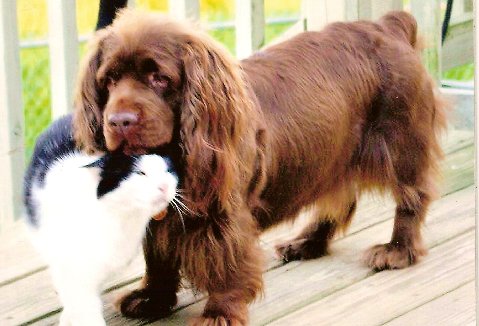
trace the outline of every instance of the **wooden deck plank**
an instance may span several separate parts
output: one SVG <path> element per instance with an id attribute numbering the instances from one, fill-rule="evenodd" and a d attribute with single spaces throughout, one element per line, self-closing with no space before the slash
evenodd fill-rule
<path id="1" fill-rule="evenodd" d="M 19 221 L 10 231 L 9 235 L 2 238 L 2 243 L 0 246 L 0 260 L 2 263 L 2 267 L 0 270 L 0 289 L 4 285 L 27 276 L 31 274 L 46 269 L 45 263 L 34 249 L 26 234 L 26 229 L 23 221 Z"/>
<path id="2" fill-rule="evenodd" d="M 431 250 L 427 258 L 420 264 L 412 267 L 408 270 L 388 271 L 378 273 L 364 280 L 304 307 L 289 315 L 270 324 L 271 325 L 292 325 L 296 321 L 300 320 L 302 325 L 380 325 L 416 307 L 421 305 L 442 294 L 474 280 L 474 229 L 465 234 L 449 241 Z M 425 323 L 424 325 L 451 325 L 446 323 Z M 447 306 L 441 309 L 450 311 Z"/>
<path id="3" fill-rule="evenodd" d="M 4 325 L 2 321 L 8 321 L 7 317 L 14 311 L 25 323 L 43 316 L 49 317 L 35 324 L 42 325 L 56 320 L 57 315 L 49 316 L 51 313 L 60 310 L 60 305 L 50 284 L 47 271 L 43 271 L 27 277 L 23 280 L 19 280 L 10 286 L 6 285 L 0 288 L 1 293 L 14 292 L 6 299 L 2 300 L 0 295 L 0 324 Z M 451 154 L 447 156 L 444 166 L 447 171 L 445 181 L 444 193 L 452 193 L 469 185 L 473 182 L 473 149 L 470 131 L 467 137 L 465 133 L 456 137 L 456 141 L 445 145 Z M 349 238 L 369 227 L 381 223 L 385 220 L 390 220 L 392 216 L 392 202 L 386 200 L 384 205 L 375 201 L 366 200 L 364 207 L 359 206 L 357 217 L 353 223 Z M 125 319 L 119 318 L 112 308 L 110 302 L 118 293 L 128 288 L 134 288 L 136 284 L 131 285 L 111 292 L 106 295 L 106 315 L 111 325 L 124 324 Z M 284 233 L 276 231 L 263 238 L 263 246 L 268 249 L 270 260 L 270 267 L 278 267 L 280 263 L 272 258 L 271 248 L 273 243 L 291 233 L 291 228 L 286 228 Z M 266 275 L 267 282 L 271 278 L 273 283 L 268 283 L 268 288 L 274 289 L 277 283 L 274 275 L 280 275 L 291 270 L 287 276 L 283 276 L 287 284 L 291 283 L 287 278 L 291 273 L 295 274 L 296 265 L 293 263 L 270 271 Z M 132 278 L 138 277 L 144 271 L 140 264 L 136 264 L 133 269 L 109 282 L 109 287 L 121 282 L 130 282 Z M 184 314 L 190 315 L 194 311 L 201 312 L 201 304 L 196 304 L 180 311 L 166 322 L 173 325 L 176 320 L 182 320 Z M 182 306 L 190 304 L 202 296 L 195 298 L 187 291 L 181 297 Z M 261 315 L 262 309 L 266 307 L 259 303 L 252 307 L 252 315 L 257 314 Z M 335 266 L 334 269 L 343 269 L 347 271 L 352 262 L 348 262 L 343 266 Z M 321 268 L 330 263 L 327 258 L 317 268 Z M 41 304 L 35 304 L 39 295 L 43 298 Z M 388 238 L 392 227 L 390 226 L 384 235 Z M 342 240 L 338 240 L 332 248 L 336 248 Z M 429 233 L 429 225 L 426 230 L 426 238 Z M 308 285 L 309 280 L 300 281 Z M 0 249 L 0 258 L 2 254 L 3 245 Z M 19 254 L 16 259 L 24 259 Z M 9 248 L 16 249 L 13 244 Z M 357 266 L 357 260 L 352 265 Z M 266 305 L 273 304 L 266 301 Z M 46 288 L 41 284 L 47 284 Z M 359 248 L 356 242 L 355 247 Z M 322 262 L 321 258 L 317 263 Z M 161 325 L 166 321 L 162 320 Z"/>
<path id="4" fill-rule="evenodd" d="M 369 269 L 362 267 L 358 262 L 357 258 L 363 249 L 372 244 L 371 240 L 378 234 L 383 236 L 383 241 L 387 240 L 393 224 L 389 220 L 382 225 L 377 225 L 366 231 L 345 238 L 334 243 L 332 256 L 309 262 L 295 262 L 270 271 L 265 276 L 267 286 L 265 300 L 259 302 L 252 306 L 252 325 L 262 324 L 266 321 L 284 312 L 285 302 L 290 304 L 290 309 L 294 309 L 298 304 L 302 305 L 301 296 L 298 297 L 298 293 L 302 294 L 306 291 L 314 292 L 313 297 L 319 293 L 324 296 L 344 286 L 337 284 L 338 279 L 343 280 L 353 274 L 354 278 L 348 284 L 367 277 L 370 273 Z M 431 210 L 430 218 L 425 229 L 425 238 L 428 245 L 434 245 L 455 234 L 471 227 L 474 223 L 473 213 L 474 209 L 473 194 L 472 187 L 450 195 L 435 203 Z M 136 322 L 122 318 L 113 308 L 111 302 L 117 297 L 119 293 L 134 288 L 138 284 L 133 284 L 125 288 L 108 293 L 104 298 L 105 304 L 105 313 L 109 325 L 135 325 Z M 201 312 L 203 302 L 179 311 L 168 319 L 159 321 L 159 325 L 172 325 L 184 323 L 189 316 L 196 315 Z M 195 300 L 189 292 L 185 292 L 180 298 L 181 306 L 186 306 Z M 324 288 L 322 292 L 317 290 L 318 284 Z M 40 321 L 37 325 L 45 325 L 44 321 Z M 465 217 L 465 212 L 469 211 L 469 216 Z"/>
<path id="5" fill-rule="evenodd" d="M 371 275 L 370 270 L 362 265 L 358 260 L 363 250 L 374 243 L 388 241 L 392 227 L 392 220 L 388 220 L 351 236 L 346 237 L 333 243 L 332 250 L 332 255 L 317 260 L 302 262 L 292 262 L 265 274 L 266 287 L 265 298 L 251 306 L 251 324 L 256 325 L 261 325 L 280 317 L 303 306 L 308 303 L 331 294 L 340 289 L 360 281 Z M 474 215 L 473 188 L 471 187 L 460 192 L 451 195 L 436 203 L 429 215 L 429 221 L 424 231 L 426 244 L 431 248 L 474 227 Z M 169 319 L 161 321 L 158 325 L 172 325 L 185 323 L 188 318 L 200 312 L 204 302 L 201 302 L 178 312 Z"/>
<path id="6" fill-rule="evenodd" d="M 443 325 L 452 326 L 457 326 L 476 325 L 475 296 L 475 282 L 471 281 L 454 290 L 439 297 L 384 324 L 384 326 L 401 326 L 405 325 L 412 326 Z"/>
<path id="7" fill-rule="evenodd" d="M 61 309 L 61 305 L 51 281 L 50 275 L 48 270 L 43 270 L 29 276 L 4 286 L 0 288 L 0 293 L 3 293 L 0 297 L 0 325 L 17 325 L 41 318 Z M 144 264 L 141 256 L 138 256 L 134 262 L 123 272 L 112 278 L 105 285 L 105 289 L 115 289 L 135 276 L 139 278 L 142 274 L 144 270 Z"/>
<path id="8" fill-rule="evenodd" d="M 19 221 L 9 234 L 2 236 L 0 246 L 0 260 L 4 263 L 2 269 L 0 269 L 0 286 L 16 280 L 22 277 L 44 269 L 46 267 L 44 262 L 33 248 L 25 234 L 23 221 Z M 469 130 L 450 130 L 444 137 L 442 141 L 445 153 L 451 153 L 464 150 L 466 148 L 473 146 L 474 142 L 473 132 Z M 464 162 L 467 166 L 456 167 L 454 162 L 457 162 L 456 155 L 447 155 L 444 165 L 446 171 L 454 169 L 452 178 L 461 186 L 461 178 L 467 178 L 474 173 L 468 168 L 473 165 L 472 156 Z M 274 242 L 285 235 L 291 235 L 291 226 L 279 228 L 268 234 L 263 237 L 263 242 Z M 443 192 L 448 193 L 457 190 L 457 185 L 445 188 Z M 358 207 L 369 207 L 366 200 Z M 356 225 L 352 225 L 350 231 L 353 232 Z M 373 205 L 381 201 L 374 199 Z M 300 228 L 300 221 L 297 226 L 296 229 Z M 361 228 L 360 223 L 356 226 Z M 459 180 L 453 178 L 460 177 Z M 444 180 L 446 185 L 448 180 Z M 469 153 L 461 156 L 467 156 Z M 469 150 L 473 151 L 473 147 Z M 460 175 L 464 172 L 464 176 Z"/>
<path id="9" fill-rule="evenodd" d="M 441 141 L 443 150 L 446 155 L 465 147 L 469 145 L 474 145 L 474 134 L 472 130 L 464 130 L 466 129 L 457 130 L 451 129 L 445 133 L 442 137 Z"/>

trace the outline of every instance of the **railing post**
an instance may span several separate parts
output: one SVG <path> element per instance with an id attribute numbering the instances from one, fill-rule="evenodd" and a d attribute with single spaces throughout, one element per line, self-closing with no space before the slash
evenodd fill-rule
<path id="1" fill-rule="evenodd" d="M 302 9 L 304 13 L 306 20 L 306 26 L 307 30 L 314 31 L 318 31 L 320 30 L 329 23 L 335 21 L 344 21 L 346 12 L 346 4 L 344 0 L 304 0 Z"/>
<path id="2" fill-rule="evenodd" d="M 452 25 L 463 22 L 469 20 L 473 18 L 473 1 L 471 0 L 457 0 L 453 2 L 453 7 L 450 24 Z"/>
<path id="3" fill-rule="evenodd" d="M 358 3 L 358 18 L 361 19 L 371 20 L 375 20 L 379 18 L 388 12 L 394 10 L 403 10 L 403 0 L 356 0 Z"/>
<path id="4" fill-rule="evenodd" d="M 403 6 L 402 0 L 303 0 L 303 11 L 306 18 L 307 30 L 320 30 L 329 23 L 337 21 L 354 21 L 359 19 L 374 20 L 392 10 L 402 10 Z"/>
<path id="5" fill-rule="evenodd" d="M 169 13 L 174 17 L 178 19 L 187 19 L 193 21 L 199 21 L 200 16 L 199 5 L 199 0 L 168 0 L 169 8 Z"/>
<path id="6" fill-rule="evenodd" d="M 264 0 L 236 0 L 236 56 L 240 59 L 246 58 L 264 45 L 265 40 L 264 31 L 265 22 L 264 13 Z"/>
<path id="7" fill-rule="evenodd" d="M 416 17 L 418 24 L 418 33 L 425 38 L 425 48 L 423 52 L 423 61 L 427 69 L 433 78 L 439 83 L 441 78 L 441 71 L 442 67 L 441 58 L 441 29 L 440 6 L 440 1 L 434 0 L 411 0 L 411 8 L 412 14 Z"/>
<path id="8" fill-rule="evenodd" d="M 473 29 L 474 21 L 473 4 L 472 0 L 456 0 L 454 3 L 449 26 L 444 44 L 442 46 L 442 71 L 446 71 L 452 68 L 473 62 L 474 52 L 474 48 Z"/>
<path id="9" fill-rule="evenodd" d="M 24 119 L 21 94 L 21 77 L 17 23 L 16 1 L 0 1 L 0 118 L 0 232 L 4 230 L 20 216 L 24 167 Z"/>
<path id="10" fill-rule="evenodd" d="M 52 116 L 55 118 L 65 114 L 72 110 L 73 100 L 73 93 L 77 70 L 78 62 L 78 38 L 76 24 L 76 0 L 48 0 L 49 41 L 51 88 Z"/>

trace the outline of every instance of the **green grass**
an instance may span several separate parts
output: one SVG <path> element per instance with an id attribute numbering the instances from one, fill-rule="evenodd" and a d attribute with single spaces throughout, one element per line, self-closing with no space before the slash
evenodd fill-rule
<path id="1" fill-rule="evenodd" d="M 23 49 L 20 52 L 22 76 L 22 90 L 23 110 L 25 118 L 25 146 L 26 156 L 30 157 L 35 141 L 40 132 L 51 122 L 50 82 L 49 68 L 49 61 L 48 48 L 43 47 L 39 48 Z"/>
<path id="2" fill-rule="evenodd" d="M 468 63 L 470 64 L 463 65 L 449 70 L 443 73 L 443 79 L 455 80 L 462 81 L 472 81 L 474 78 L 474 63 Z"/>

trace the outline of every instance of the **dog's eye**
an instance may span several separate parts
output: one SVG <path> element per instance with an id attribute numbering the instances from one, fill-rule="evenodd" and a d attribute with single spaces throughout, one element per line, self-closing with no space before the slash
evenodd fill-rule
<path id="1" fill-rule="evenodd" d="M 114 71 L 109 73 L 108 73 L 105 78 L 106 87 L 107 86 L 115 86 L 119 80 L 120 78 L 120 74 Z"/>
<path id="2" fill-rule="evenodd" d="M 167 88 L 170 81 L 170 79 L 168 76 L 162 75 L 161 75 L 157 72 L 152 72 L 148 74 L 148 83 L 154 87 L 163 88 L 161 89 Z"/>
<path id="3" fill-rule="evenodd" d="M 110 86 L 111 85 L 116 85 L 116 84 L 121 78 L 121 72 L 118 68 L 114 68 L 109 70 L 108 70 L 107 74 L 106 72 L 105 81 L 106 85 Z"/>
<path id="4" fill-rule="evenodd" d="M 109 86 L 114 86 L 116 84 L 116 80 L 112 77 L 111 76 L 107 76 L 106 79 L 106 85 Z"/>

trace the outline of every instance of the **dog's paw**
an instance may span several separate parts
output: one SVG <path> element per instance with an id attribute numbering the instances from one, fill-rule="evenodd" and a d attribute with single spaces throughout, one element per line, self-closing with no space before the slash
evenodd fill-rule
<path id="1" fill-rule="evenodd" d="M 407 267 L 416 263 L 420 257 L 426 255 L 427 250 L 421 247 L 416 248 L 405 246 L 399 246 L 388 243 L 386 244 L 376 245 L 367 250 L 366 251 L 363 256 L 363 260 L 366 265 L 374 270 L 379 271 L 387 269 L 399 269 Z"/>
<path id="2" fill-rule="evenodd" d="M 223 316 L 209 317 L 202 316 L 200 317 L 194 318 L 189 321 L 188 325 L 191 326 L 244 326 L 248 324 L 237 319 L 233 319 L 227 318 Z"/>
<path id="3" fill-rule="evenodd" d="M 116 305 L 118 309 L 124 316 L 132 318 L 159 319 L 171 315 L 173 310 L 172 310 L 177 301 L 175 293 L 174 296 L 163 296 L 160 294 L 152 292 L 146 289 L 139 289 L 133 291 L 118 299 Z"/>
<path id="4" fill-rule="evenodd" d="M 316 241 L 309 239 L 295 239 L 290 241 L 280 244 L 275 247 L 277 255 L 281 259 L 286 262 L 290 261 L 299 260 L 305 260 L 317 258 L 327 255 L 327 242 L 322 242 Z"/>

